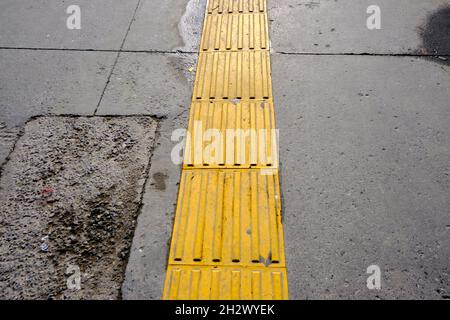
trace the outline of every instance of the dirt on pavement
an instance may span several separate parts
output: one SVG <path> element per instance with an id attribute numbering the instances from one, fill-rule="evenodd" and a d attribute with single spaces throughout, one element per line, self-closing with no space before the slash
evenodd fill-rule
<path id="1" fill-rule="evenodd" d="M 158 123 L 150 117 L 39 117 L 28 122 L 9 159 L 2 169 L 0 185 L 0 299 L 120 299 L 120 289 L 140 206 L 142 192 L 147 176 Z M 80 287 L 76 289 L 77 279 L 81 280 Z"/>

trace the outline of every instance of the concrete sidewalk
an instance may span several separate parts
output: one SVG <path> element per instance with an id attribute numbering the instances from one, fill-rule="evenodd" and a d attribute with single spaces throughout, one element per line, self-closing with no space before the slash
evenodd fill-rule
<path id="1" fill-rule="evenodd" d="M 81 30 L 67 30 L 65 9 L 69 4 L 54 0 L 43 1 L 38 4 L 31 1 L 5 1 L 0 4 L 0 53 L 1 57 L 0 96 L 0 128 L 1 132 L 0 163 L 7 170 L 5 165 L 17 141 L 24 132 L 25 125 L 33 116 L 60 115 L 115 117 L 130 116 L 151 116 L 159 122 L 156 134 L 158 138 L 152 156 L 151 168 L 146 173 L 142 208 L 129 260 L 129 264 L 122 296 L 126 298 L 137 294 L 148 299 L 160 297 L 162 290 L 154 289 L 155 294 L 148 294 L 144 289 L 153 287 L 151 274 L 157 274 L 161 283 L 165 273 L 167 242 L 170 234 L 180 168 L 172 163 L 169 155 L 174 144 L 170 139 L 173 130 L 187 127 L 186 123 L 196 60 L 196 53 L 204 9 L 205 1 L 166 1 L 161 5 L 149 0 L 133 1 L 78 1 L 82 14 Z M 8 168 L 15 167 L 13 162 Z"/>
<path id="2" fill-rule="evenodd" d="M 422 55 L 448 55 L 450 38 L 443 30 L 448 30 L 449 10 L 444 8 L 446 1 L 378 1 L 381 10 L 382 30 L 366 29 L 366 8 L 373 3 L 369 1 L 322 1 L 316 6 L 308 6 L 297 1 L 271 2 L 272 35 L 274 91 L 280 139 L 287 258 L 291 299 L 437 299 L 449 297 L 449 230 L 450 102 L 448 57 L 426 57 Z M 366 286 L 366 268 L 371 265 L 380 265 L 382 276 L 382 289 L 370 291 Z"/>
<path id="3" fill-rule="evenodd" d="M 450 181 L 449 40 L 447 33 L 449 17 L 448 1 L 438 0 L 378 1 L 382 15 L 382 30 L 368 30 L 366 25 L 368 1 L 333 0 L 268 0 L 272 53 L 272 69 L 277 125 L 280 130 L 281 166 L 285 237 L 291 299 L 373 299 L 449 298 L 449 269 Z M 55 0 L 33 1 L 4 0 L 0 5 L 0 158 L 2 170 L 28 119 L 37 115 L 155 116 L 159 121 L 156 145 L 152 157 L 122 290 L 124 299 L 157 299 L 161 297 L 179 179 L 180 168 L 171 162 L 171 152 L 176 143 L 170 140 L 173 130 L 186 127 L 199 39 L 205 4 L 204 0 L 167 0 L 162 3 L 149 0 L 120 1 L 116 0 L 77 1 L 82 10 L 82 30 L 68 30 L 65 25 L 67 3 Z M 380 265 L 382 276 L 382 289 L 371 291 L 366 288 L 367 266 Z"/>

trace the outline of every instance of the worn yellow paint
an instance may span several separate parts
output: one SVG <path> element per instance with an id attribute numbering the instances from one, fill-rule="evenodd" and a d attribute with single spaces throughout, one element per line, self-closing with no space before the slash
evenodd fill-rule
<path id="1" fill-rule="evenodd" d="M 222 266 L 218 267 L 182 265 L 184 266 L 169 266 L 164 288 L 163 298 L 170 300 L 269 300 L 280 300 L 288 298 L 288 288 L 285 268 L 231 267 L 226 267 Z"/>
<path id="2" fill-rule="evenodd" d="M 288 299 L 288 294 L 278 170 L 278 145 L 273 104 L 266 0 L 208 0 L 190 112 L 184 159 L 163 295 L 163 299 Z"/>
<path id="3" fill-rule="evenodd" d="M 194 101 L 191 106 L 185 151 L 184 168 L 199 168 L 203 167 L 214 168 L 262 168 L 267 167 L 278 168 L 278 145 L 273 106 L 271 101 L 258 100 L 233 102 L 221 100 L 223 101 Z"/>

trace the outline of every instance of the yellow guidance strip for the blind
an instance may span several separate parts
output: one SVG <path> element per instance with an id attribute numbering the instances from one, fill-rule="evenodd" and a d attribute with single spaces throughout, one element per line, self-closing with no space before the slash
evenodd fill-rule
<path id="1" fill-rule="evenodd" d="M 266 0 L 209 0 L 206 11 L 189 121 L 183 168 L 180 185 L 163 296 L 168 299 L 288 299 L 288 293 L 278 171 L 278 146 L 272 92 Z"/>
<path id="2" fill-rule="evenodd" d="M 258 13 L 254 14 L 215 14 L 207 15 L 206 18 L 201 46 L 201 51 L 214 51 L 245 50 L 261 50 L 269 48 L 269 43 L 267 35 L 267 16 L 263 13 Z"/>
<path id="3" fill-rule="evenodd" d="M 281 208 L 278 175 L 274 172 L 268 172 L 257 169 L 241 169 L 237 170 L 229 169 L 197 169 L 183 171 L 182 175 L 169 259 L 169 265 L 206 265 L 217 266 L 224 265 L 268 268 L 273 267 L 285 267 L 283 235 L 281 220 Z"/>
<path id="4" fill-rule="evenodd" d="M 184 157 L 184 169 L 195 168 L 278 168 L 278 138 L 275 123 L 273 104 L 270 100 L 255 100 L 244 102 L 232 102 L 225 100 L 221 101 L 196 101 L 192 103 L 188 128 L 188 137 L 185 148 Z"/>
<path id="5" fill-rule="evenodd" d="M 174 300 L 284 300 L 288 299 L 286 271 L 284 268 L 262 268 L 228 267 L 190 266 L 169 266 L 167 273 L 163 298 Z"/>
<path id="6" fill-rule="evenodd" d="M 248 101 L 257 99 L 260 100 L 272 98 L 272 90 L 269 51 L 250 50 L 252 51 L 227 51 L 203 52 L 199 54 L 193 96 L 194 100 L 215 100 L 220 99 L 236 101 L 244 100 Z"/>
<path id="7" fill-rule="evenodd" d="M 266 12 L 266 0 L 209 0 L 207 7 L 207 13 L 209 14 L 240 13 L 251 13 Z"/>

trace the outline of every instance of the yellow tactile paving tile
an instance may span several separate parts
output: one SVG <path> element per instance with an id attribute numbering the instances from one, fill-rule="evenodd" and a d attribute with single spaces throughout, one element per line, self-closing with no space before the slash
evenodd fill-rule
<path id="1" fill-rule="evenodd" d="M 240 51 L 238 52 L 203 52 L 199 54 L 199 60 L 198 60 L 193 99 L 198 100 L 223 99 L 240 99 L 244 100 L 257 99 L 261 100 L 272 98 L 272 89 L 270 65 L 269 52 L 265 51 Z"/>
<path id="2" fill-rule="evenodd" d="M 267 35 L 267 19 L 265 14 L 256 13 L 254 14 L 240 14 L 218 15 L 206 15 L 201 46 L 201 51 L 213 51 L 218 50 L 222 51 L 231 50 L 263 50 L 269 48 L 269 43 Z"/>
<path id="3" fill-rule="evenodd" d="M 283 231 L 282 232 L 279 180 L 275 170 L 271 172 L 257 169 L 235 170 L 230 169 L 218 170 L 195 169 L 183 171 L 181 180 L 169 259 L 169 264 L 210 265 L 230 265 L 272 267 L 285 267 Z"/>
<path id="4" fill-rule="evenodd" d="M 180 266 L 169 266 L 167 274 L 163 298 L 170 300 L 261 300 L 277 300 L 288 299 L 288 290 L 286 272 L 285 268 L 248 268 L 244 267 Z"/>
<path id="5" fill-rule="evenodd" d="M 275 124 L 270 63 L 267 6 L 265 0 L 208 0 L 192 99 L 183 167 L 180 184 L 163 296 L 166 299 L 288 299 L 288 285 L 287 281 L 278 169 L 278 138 Z"/>
<path id="6" fill-rule="evenodd" d="M 184 168 L 200 167 L 217 168 L 261 168 L 265 167 L 278 168 L 278 139 L 275 123 L 273 105 L 271 101 L 255 101 L 250 102 L 210 101 L 194 101 L 191 106 L 186 144 L 185 149 Z"/>
<path id="7" fill-rule="evenodd" d="M 207 13 L 210 14 L 214 14 L 237 13 L 241 13 L 266 12 L 266 0 L 208 0 Z"/>

